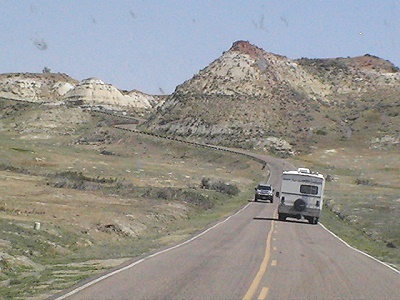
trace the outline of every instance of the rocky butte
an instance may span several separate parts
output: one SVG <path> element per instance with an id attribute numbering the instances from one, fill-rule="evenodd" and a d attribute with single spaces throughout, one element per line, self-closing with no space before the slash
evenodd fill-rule
<path id="1" fill-rule="evenodd" d="M 8 99 L 19 100 L 34 102 L 60 104 L 77 104 L 87 106 L 96 106 L 111 110 L 119 110 L 128 108 L 149 109 L 159 103 L 161 97 L 146 94 L 135 90 L 129 92 L 119 90 L 112 85 L 105 83 L 99 79 L 95 78 L 91 78 L 85 79 L 80 82 L 72 78 L 65 74 L 43 73 L 15 73 L 11 74 L 0 74 L 0 97 Z"/>
<path id="2" fill-rule="evenodd" d="M 373 140 L 386 138 L 394 141 L 384 146 L 392 147 L 398 145 L 400 124 L 399 119 L 400 71 L 392 63 L 368 54 L 352 58 L 312 59 L 292 59 L 268 52 L 246 41 L 238 41 L 233 43 L 232 47 L 190 79 L 179 85 L 142 127 L 162 134 L 175 135 L 208 143 L 229 146 L 272 151 L 284 156 L 293 154 L 299 151 L 308 151 L 317 144 L 323 143 L 328 146 L 340 141 L 361 143 L 373 148 Z"/>

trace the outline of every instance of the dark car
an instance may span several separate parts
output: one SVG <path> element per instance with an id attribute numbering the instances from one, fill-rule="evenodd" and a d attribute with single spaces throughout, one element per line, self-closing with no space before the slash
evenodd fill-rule
<path id="1" fill-rule="evenodd" d="M 273 188 L 268 184 L 260 183 L 255 189 L 255 194 L 254 201 L 256 202 L 259 200 L 267 200 L 271 202 L 269 203 L 273 203 Z"/>

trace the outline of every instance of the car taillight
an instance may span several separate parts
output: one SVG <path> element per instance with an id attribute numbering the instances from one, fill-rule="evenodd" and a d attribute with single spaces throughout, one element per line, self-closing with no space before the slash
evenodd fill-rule
<path id="1" fill-rule="evenodd" d="M 285 197 L 282 197 L 281 200 L 281 204 L 284 204 L 285 200 Z"/>

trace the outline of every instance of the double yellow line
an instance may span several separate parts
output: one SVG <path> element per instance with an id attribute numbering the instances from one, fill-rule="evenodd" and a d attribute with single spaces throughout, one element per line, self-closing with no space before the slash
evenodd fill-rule
<path id="1" fill-rule="evenodd" d="M 275 223 L 274 219 L 271 223 L 271 227 L 267 237 L 266 243 L 266 247 L 264 257 L 259 270 L 256 275 L 253 281 L 248 290 L 243 298 L 243 300 L 248 300 L 252 299 L 259 286 L 262 279 L 267 270 L 267 267 L 270 259 L 271 253 L 271 244 L 272 234 L 274 230 Z M 260 299 L 265 299 L 267 296 L 268 290 L 269 289 L 264 287 L 261 292 L 259 298 Z M 277 210 L 276 212 L 275 210 L 274 215 L 275 217 Z"/>

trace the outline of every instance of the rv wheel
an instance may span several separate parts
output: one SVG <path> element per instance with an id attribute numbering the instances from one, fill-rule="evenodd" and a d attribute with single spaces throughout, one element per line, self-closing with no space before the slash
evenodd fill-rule
<path id="1" fill-rule="evenodd" d="M 301 199 L 297 199 L 294 203 L 294 209 L 297 211 L 304 211 L 306 209 L 306 205 L 305 201 Z"/>

